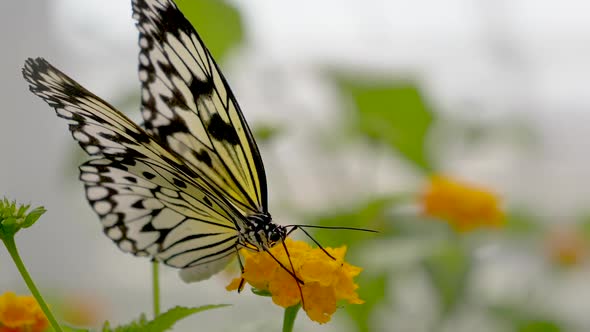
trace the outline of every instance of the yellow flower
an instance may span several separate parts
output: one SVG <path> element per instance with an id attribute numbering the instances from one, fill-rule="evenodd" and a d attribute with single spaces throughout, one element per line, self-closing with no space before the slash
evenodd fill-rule
<path id="1" fill-rule="evenodd" d="M 312 248 L 305 242 L 288 239 L 284 242 L 286 243 L 296 276 L 304 282 L 300 290 L 292 275 L 283 268 L 266 252 L 255 252 L 247 250 L 241 250 L 244 258 L 244 272 L 242 276 L 233 280 L 226 288 L 229 291 L 238 289 L 242 278 L 253 287 L 262 290 L 269 291 L 272 295 L 272 301 L 279 306 L 286 308 L 301 303 L 301 294 L 303 294 L 303 307 L 310 319 L 320 323 L 326 323 L 331 319 L 331 315 L 336 311 L 337 301 L 344 300 L 352 304 L 359 304 L 363 303 L 356 292 L 357 286 L 352 279 L 363 270 L 344 261 L 346 251 L 345 247 L 325 249 L 336 259 L 329 258 L 320 248 Z M 270 253 L 286 267 L 292 269 L 288 257 L 282 245 L 278 245 L 270 249 Z"/>
<path id="2" fill-rule="evenodd" d="M 478 227 L 501 226 L 504 221 L 504 213 L 500 207 L 499 199 L 495 194 L 484 188 L 477 187 L 446 176 L 438 175 L 434 175 L 431 179 L 421 198 L 423 211 L 425 215 L 441 219 L 449 223 L 452 227 L 458 231 L 468 231 Z"/>
<path id="3" fill-rule="evenodd" d="M 45 330 L 49 324 L 44 314 L 35 299 L 31 296 L 18 296 L 11 292 L 6 292 L 0 296 L 0 332 L 40 332 Z"/>

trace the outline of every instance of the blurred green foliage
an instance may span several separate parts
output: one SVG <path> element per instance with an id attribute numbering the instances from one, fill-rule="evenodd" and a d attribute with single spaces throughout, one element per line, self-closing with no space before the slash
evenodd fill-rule
<path id="1" fill-rule="evenodd" d="M 533 216 L 530 212 L 525 209 L 521 208 L 515 208 L 508 212 L 506 217 L 505 222 L 504 232 L 509 233 L 514 235 L 527 236 L 537 236 L 543 232 L 543 228 L 541 226 L 537 217 Z"/>
<path id="2" fill-rule="evenodd" d="M 563 330 L 554 322 L 541 320 L 539 321 L 530 321 L 522 322 L 517 328 L 517 332 L 559 332 Z"/>
<path id="3" fill-rule="evenodd" d="M 388 212 L 397 204 L 405 201 L 406 196 L 385 196 L 372 198 L 366 201 L 358 202 L 356 205 L 346 209 L 338 209 L 318 214 L 311 215 L 305 218 L 308 224 L 336 227 L 341 226 L 373 229 L 379 231 L 381 236 L 388 236 L 391 232 L 395 232 Z M 355 246 L 356 242 L 365 243 L 366 237 L 371 238 L 375 235 L 368 234 L 360 235 L 354 231 L 343 231 L 323 229 L 314 230 L 314 235 L 319 238 L 328 246 L 338 246 L 345 243 L 349 246 Z M 338 236 L 334 237 L 334 232 L 338 232 Z"/>
<path id="4" fill-rule="evenodd" d="M 428 156 L 426 146 L 428 133 L 435 119 L 433 111 L 424 99 L 417 86 L 407 83 L 389 83 L 362 81 L 357 81 L 349 79 L 336 79 L 345 96 L 351 96 L 356 107 L 355 126 L 359 132 L 375 143 L 385 144 L 408 161 L 424 171 L 429 172 L 433 170 L 432 160 Z"/>
<path id="5" fill-rule="evenodd" d="M 535 312 L 529 308 L 525 308 L 513 305 L 505 305 L 501 306 L 493 306 L 489 308 L 489 313 L 493 316 L 504 322 L 512 328 L 508 331 L 519 332 L 556 332 L 569 331 L 565 328 L 563 323 L 544 317 L 546 314 Z"/>
<path id="6" fill-rule="evenodd" d="M 365 332 L 375 331 L 375 316 L 376 309 L 389 305 L 389 293 L 392 281 L 390 273 L 386 271 L 364 271 L 357 279 L 358 283 L 363 286 L 359 290 L 359 297 L 365 301 L 365 304 L 352 306 L 350 305 L 346 306 L 346 311 L 352 319 L 355 325 L 356 331 Z"/>
<path id="7" fill-rule="evenodd" d="M 470 254 L 461 245 L 461 241 L 449 241 L 443 243 L 433 251 L 431 255 L 427 257 L 423 260 L 422 264 L 431 283 L 436 292 L 438 298 L 441 315 L 446 315 L 452 312 L 463 297 L 468 287 L 468 279 L 472 264 Z"/>
<path id="8" fill-rule="evenodd" d="M 238 11 L 227 2 L 222 0 L 177 0 L 176 2 L 179 8 L 195 28 L 203 40 L 210 52 L 218 63 L 222 62 L 230 49 L 241 43 L 244 36 L 241 17 Z"/>
<path id="9" fill-rule="evenodd" d="M 284 126 L 267 123 L 256 123 L 256 125 L 251 129 L 258 145 L 263 145 L 271 142 L 277 139 L 281 135 L 285 132 Z"/>

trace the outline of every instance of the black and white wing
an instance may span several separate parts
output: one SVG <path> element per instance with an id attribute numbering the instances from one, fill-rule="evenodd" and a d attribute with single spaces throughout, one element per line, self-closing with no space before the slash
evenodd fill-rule
<path id="1" fill-rule="evenodd" d="M 147 131 L 160 140 L 164 146 L 178 154 L 193 171 L 207 180 L 214 190 L 222 195 L 245 215 L 267 212 L 267 187 L 264 168 L 257 146 L 237 102 L 224 77 L 196 31 L 171 0 L 133 0 L 133 13 L 140 33 L 139 76 L 142 86 L 142 113 Z"/>
<path id="2" fill-rule="evenodd" d="M 73 136 L 88 154 L 97 157 L 80 166 L 81 173 L 80 178 L 85 184 L 87 200 L 99 216 L 105 232 L 123 251 L 142 256 L 152 256 L 168 265 L 183 269 L 180 276 L 187 281 L 195 281 L 207 278 L 222 269 L 235 254 L 242 217 L 235 208 L 199 183 L 202 179 L 175 154 L 168 151 L 141 128 L 107 103 L 85 89 L 41 58 L 27 60 L 23 72 L 24 77 L 30 85 L 30 90 L 43 99 L 56 110 L 57 115 L 70 121 L 69 128 Z"/>

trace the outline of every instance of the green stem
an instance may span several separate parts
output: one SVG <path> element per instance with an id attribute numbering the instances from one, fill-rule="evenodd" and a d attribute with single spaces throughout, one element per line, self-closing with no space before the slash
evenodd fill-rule
<path id="1" fill-rule="evenodd" d="M 152 276 L 153 298 L 153 306 L 154 318 L 158 316 L 160 313 L 160 298 L 159 275 L 159 265 L 158 261 L 154 260 L 152 262 Z"/>
<path id="2" fill-rule="evenodd" d="M 17 268 L 29 289 L 31 293 L 34 297 L 50 323 L 55 332 L 64 332 L 60 326 L 41 295 L 38 289 L 34 283 L 25 266 L 19 255 L 14 239 L 14 237 L 9 236 L 2 239 Z"/>
<path id="3" fill-rule="evenodd" d="M 285 332 L 292 332 L 293 330 L 294 325 L 296 317 L 300 308 L 301 308 L 301 304 L 296 304 L 296 305 L 286 308 L 284 314 L 283 327 L 282 331 Z"/>

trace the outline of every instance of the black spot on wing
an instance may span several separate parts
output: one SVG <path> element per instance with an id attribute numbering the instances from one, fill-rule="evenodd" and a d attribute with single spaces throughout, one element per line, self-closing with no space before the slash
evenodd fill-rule
<path id="1" fill-rule="evenodd" d="M 232 145 L 239 145 L 239 138 L 234 127 L 224 121 L 218 113 L 212 115 L 207 127 L 207 130 L 211 137 L 218 141 L 223 141 L 228 143 Z"/>
<path id="2" fill-rule="evenodd" d="M 209 200 L 207 196 L 204 196 L 203 198 L 203 202 L 209 206 L 209 207 L 213 207 L 213 205 L 211 201 Z"/>
<path id="3" fill-rule="evenodd" d="M 152 173 L 145 171 L 141 174 L 148 180 L 150 180 L 156 177 L 156 175 Z"/>
<path id="4" fill-rule="evenodd" d="M 176 178 L 174 178 L 173 181 L 175 186 L 186 189 L 187 187 L 186 183 L 183 181 Z"/>
<path id="5" fill-rule="evenodd" d="M 210 97 L 213 91 L 214 87 L 213 83 L 211 78 L 207 77 L 208 78 L 204 81 L 199 80 L 198 78 L 194 77 L 189 87 L 191 91 L 195 97 L 195 99 L 198 99 L 204 96 Z"/>
<path id="6" fill-rule="evenodd" d="M 143 203 L 143 200 L 141 199 L 137 201 L 130 206 L 137 209 L 144 209 L 145 207 Z"/>
<path id="7" fill-rule="evenodd" d="M 187 104 L 187 103 L 184 97 L 178 90 L 174 89 L 171 89 L 172 93 L 173 93 L 172 97 L 168 97 L 163 95 L 160 95 L 160 97 L 169 108 L 173 109 L 175 108 L 188 109 Z"/>
<path id="8" fill-rule="evenodd" d="M 132 176 L 125 176 L 124 179 L 132 183 L 137 183 L 137 178 L 136 178 Z"/>
<path id="9" fill-rule="evenodd" d="M 196 159 L 204 163 L 209 167 L 213 167 L 211 158 L 207 151 L 206 151 L 202 149 L 198 151 L 194 150 L 193 149 L 193 154 Z"/>
<path id="10" fill-rule="evenodd" d="M 165 125 L 157 127 L 158 137 L 171 137 L 178 133 L 188 133 L 190 132 L 184 120 L 177 115 L 175 115 L 169 119 L 170 123 L 169 125 Z M 162 144 L 168 144 L 168 142 L 163 141 Z"/>

